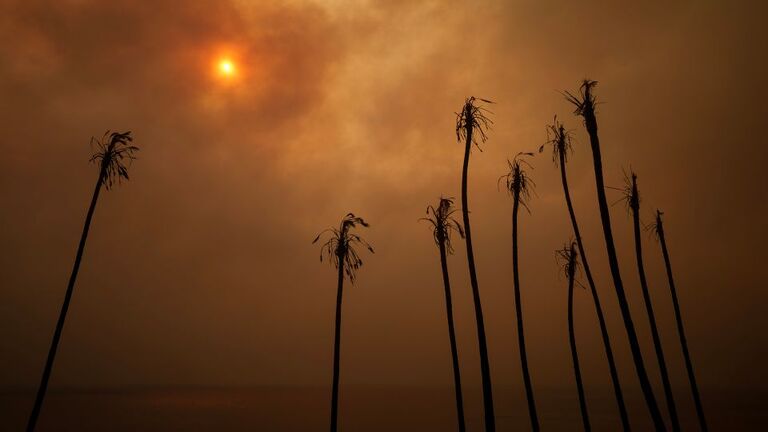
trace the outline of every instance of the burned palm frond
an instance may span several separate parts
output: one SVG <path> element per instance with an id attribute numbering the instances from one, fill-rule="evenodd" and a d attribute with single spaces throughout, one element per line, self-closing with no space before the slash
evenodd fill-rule
<path id="1" fill-rule="evenodd" d="M 139 147 L 129 144 L 134 140 L 131 135 L 131 131 L 120 133 L 107 131 L 100 139 L 91 137 L 91 145 L 97 146 L 97 151 L 91 157 L 89 161 L 93 163 L 99 163 L 102 173 L 101 181 L 105 188 L 109 190 L 115 183 L 120 184 L 122 179 L 129 180 L 128 169 L 132 161 L 136 159 L 135 152 L 139 151 Z"/>
<path id="2" fill-rule="evenodd" d="M 578 96 L 567 91 L 563 93 L 566 99 L 575 106 L 574 113 L 575 115 L 584 117 L 586 119 L 590 117 L 594 117 L 595 111 L 595 107 L 597 103 L 596 98 L 592 92 L 593 88 L 597 85 L 597 81 L 586 79 L 584 79 L 580 87 Z"/>
<path id="3" fill-rule="evenodd" d="M 630 172 L 628 173 L 624 170 L 624 184 L 623 188 L 610 188 L 612 189 L 621 191 L 622 196 L 612 204 L 614 205 L 620 202 L 624 203 L 627 210 L 633 214 L 639 214 L 641 201 L 637 185 L 637 175 L 630 167 Z"/>
<path id="4" fill-rule="evenodd" d="M 479 137 L 481 143 L 487 141 L 487 130 L 491 128 L 493 122 L 488 115 L 493 113 L 482 105 L 477 104 L 477 101 L 490 104 L 495 103 L 492 101 L 472 96 L 467 98 L 460 113 L 456 113 L 456 133 L 457 141 L 462 142 L 468 135 L 472 135 L 472 143 L 482 152 L 477 138 Z"/>
<path id="5" fill-rule="evenodd" d="M 313 240 L 312 244 L 316 244 L 325 233 L 330 233 L 330 237 L 326 242 L 321 245 L 320 260 L 322 262 L 324 256 L 328 258 L 329 262 L 338 269 L 340 264 L 344 266 L 344 272 L 352 283 L 354 283 L 356 271 L 364 264 L 357 251 L 356 246 L 361 245 L 374 254 L 374 248 L 359 235 L 350 232 L 350 230 L 358 226 L 366 227 L 370 226 L 367 222 L 351 213 L 348 213 L 342 220 L 339 228 L 331 228 L 324 230 Z"/>
<path id="6" fill-rule="evenodd" d="M 551 145 L 553 149 L 552 159 L 556 166 L 558 165 L 561 154 L 564 162 L 568 160 L 568 154 L 572 152 L 572 139 L 570 131 L 566 130 L 562 122 L 559 122 L 556 115 L 554 118 L 553 124 L 546 126 L 547 136 L 547 140 L 539 149 L 539 153 L 542 153 L 547 145 Z"/>
<path id="7" fill-rule="evenodd" d="M 579 268 L 577 244 L 575 240 L 571 240 L 569 244 L 565 244 L 563 248 L 555 251 L 555 257 L 558 264 L 562 269 L 564 274 L 568 280 L 573 280 L 575 284 L 585 288 L 576 278 Z"/>
<path id="8" fill-rule="evenodd" d="M 657 209 L 654 221 L 646 226 L 645 225 L 645 230 L 650 232 L 658 240 L 664 236 L 663 220 L 662 217 L 664 213 L 661 210 Z"/>
<path id="9" fill-rule="evenodd" d="M 461 238 L 464 238 L 464 230 L 461 224 L 452 215 L 458 210 L 453 207 L 454 201 L 453 197 L 446 198 L 441 196 L 437 208 L 429 205 L 426 210 L 427 217 L 418 219 L 430 222 L 433 228 L 433 235 L 435 243 L 439 246 L 444 243 L 447 253 L 453 254 L 453 249 L 451 239 L 451 232 L 455 231 L 459 234 Z"/>
<path id="10" fill-rule="evenodd" d="M 530 213 L 528 202 L 533 192 L 535 195 L 535 183 L 527 173 L 526 168 L 533 169 L 533 166 L 524 158 L 535 155 L 531 152 L 519 152 L 511 161 L 507 159 L 508 167 L 508 172 L 499 178 L 498 185 L 504 179 L 505 188 L 510 195 L 515 199 Z"/>

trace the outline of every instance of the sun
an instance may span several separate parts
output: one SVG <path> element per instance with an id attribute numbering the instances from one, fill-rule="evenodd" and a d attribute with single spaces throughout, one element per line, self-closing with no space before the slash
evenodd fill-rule
<path id="1" fill-rule="evenodd" d="M 228 58 L 220 58 L 217 64 L 217 69 L 220 76 L 227 78 L 231 78 L 235 76 L 237 72 L 237 68 L 232 60 Z"/>

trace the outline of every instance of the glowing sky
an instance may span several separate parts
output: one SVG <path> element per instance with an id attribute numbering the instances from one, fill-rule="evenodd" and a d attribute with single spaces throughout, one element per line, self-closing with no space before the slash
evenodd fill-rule
<path id="1" fill-rule="evenodd" d="M 628 388 L 635 384 L 602 249 L 586 135 L 558 90 L 574 90 L 585 75 L 598 80 L 599 118 L 607 183 L 620 186 L 622 168 L 631 165 L 639 173 L 647 223 L 657 205 L 665 211 L 670 247 L 693 357 L 703 386 L 751 386 L 768 379 L 765 327 L 766 195 L 763 178 L 768 156 L 763 130 L 766 114 L 765 4 L 694 2 L 686 5 L 523 2 L 318 2 L 172 1 L 4 1 L 0 5 L 0 189 L 3 205 L 0 215 L 0 386 L 33 386 L 37 381 L 70 268 L 96 171 L 89 163 L 88 139 L 109 129 L 132 130 L 141 151 L 127 184 L 104 195 L 99 203 L 56 366 L 54 386 L 206 384 L 327 384 L 331 358 L 335 273 L 319 260 L 311 238 L 350 210 L 365 217 L 373 225 L 364 235 L 376 248 L 345 297 L 344 382 L 451 385 L 438 258 L 427 228 L 416 221 L 441 193 L 458 197 L 462 148 L 454 141 L 454 113 L 468 94 L 494 99 L 494 127 L 482 153 L 473 151 L 470 184 L 473 230 L 494 378 L 504 385 L 520 385 L 511 284 L 510 199 L 495 188 L 508 156 L 543 144 L 546 124 L 557 114 L 578 137 L 570 168 L 572 191 Z M 570 381 L 565 316 L 566 289 L 556 270 L 553 252 L 571 236 L 557 173 L 547 153 L 534 159 L 537 195 L 521 221 L 522 287 L 533 379 L 540 386 Z M 466 386 L 479 385 L 472 305 L 461 246 L 449 263 L 454 280 L 457 324 Z M 612 211 L 623 273 L 650 359 L 650 343 L 633 262 L 629 221 L 620 205 Z M 595 385 L 609 385 L 590 303 L 584 295 L 577 301 L 586 377 Z M 675 344 L 673 317 L 656 245 L 647 238 L 647 268 L 665 343 Z M 684 379 L 680 353 L 670 348 L 669 360 L 676 385 Z M 225 86 L 219 73 L 238 81 Z"/>

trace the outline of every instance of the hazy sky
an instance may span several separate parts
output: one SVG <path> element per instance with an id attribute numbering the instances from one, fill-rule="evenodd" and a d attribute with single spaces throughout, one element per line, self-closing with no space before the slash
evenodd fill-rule
<path id="1" fill-rule="evenodd" d="M 455 113 L 469 94 L 494 99 L 494 126 L 482 151 L 471 153 L 470 206 L 493 377 L 498 386 L 521 384 L 514 323 L 511 272 L 511 200 L 495 186 L 509 156 L 538 148 L 546 139 L 545 126 L 557 114 L 577 136 L 569 170 L 574 201 L 609 322 L 623 383 L 629 388 L 637 385 L 605 258 L 587 136 L 559 91 L 576 89 L 584 76 L 598 80 L 599 120 L 607 184 L 621 186 L 623 168 L 633 167 L 639 175 L 645 223 L 662 207 L 693 360 L 702 386 L 764 387 L 768 374 L 765 264 L 767 232 L 765 106 L 767 69 L 765 3 L 700 1 L 675 3 L 539 2 L 285 1 L 54 1 L 0 0 L 0 350 L 0 387 L 37 385 L 63 295 L 98 168 L 89 164 L 89 138 L 108 130 L 132 130 L 141 153 L 131 169 L 131 181 L 101 196 L 53 375 L 52 386 L 330 384 L 336 273 L 319 259 L 313 237 L 351 210 L 372 224 L 363 234 L 376 248 L 344 295 L 342 381 L 346 384 L 452 385 L 439 258 L 427 226 L 416 221 L 441 193 L 459 197 L 462 150 L 454 135 Z M 571 385 L 566 318 L 567 285 L 557 270 L 553 254 L 571 235 L 558 174 L 548 152 L 533 159 L 537 195 L 521 218 L 522 295 L 534 386 Z M 467 387 L 480 385 L 476 335 L 463 243 L 450 260 L 463 376 Z M 674 383 L 683 386 L 685 377 L 662 260 L 654 239 L 644 237 L 649 281 Z M 657 377 L 634 261 L 630 220 L 622 205 L 615 205 L 612 214 L 623 274 L 652 376 Z M 578 340 L 590 385 L 610 385 L 592 304 L 587 292 L 576 292 Z M 226 82 L 214 73 L 215 60 L 226 53 L 236 62 L 239 76 Z"/>

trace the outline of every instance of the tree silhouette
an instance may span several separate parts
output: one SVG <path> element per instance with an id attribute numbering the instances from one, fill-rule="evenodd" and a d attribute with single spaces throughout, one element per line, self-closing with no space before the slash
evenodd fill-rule
<path id="1" fill-rule="evenodd" d="M 520 205 L 529 211 L 527 203 L 530 198 L 531 191 L 534 185 L 523 166 L 530 166 L 523 157 L 532 155 L 532 153 L 518 153 L 512 161 L 508 161 L 509 172 L 498 180 L 504 180 L 506 189 L 513 196 L 512 225 L 513 278 L 517 327 L 519 349 L 523 376 L 527 399 L 532 430 L 539 431 L 539 425 L 532 385 L 528 366 L 524 334 L 523 320 L 519 276 L 518 253 L 518 213 Z"/>
<path id="2" fill-rule="evenodd" d="M 574 240 L 570 245 L 566 245 L 563 249 L 556 251 L 556 258 L 562 266 L 568 281 L 568 313 L 569 340 L 572 357 L 582 419 L 585 432 L 591 431 L 591 429 L 580 369 L 575 336 L 573 306 L 573 290 L 575 282 L 575 277 L 578 265 L 578 255 L 576 242 Z"/>
<path id="3" fill-rule="evenodd" d="M 317 243 L 325 233 L 329 233 L 330 237 L 321 247 L 320 259 L 322 263 L 324 255 L 328 261 L 338 269 L 338 283 L 336 304 L 333 374 L 330 428 L 331 432 L 337 431 L 338 395 L 340 348 L 340 339 L 343 283 L 345 275 L 354 285 L 356 271 L 364 264 L 355 247 L 359 245 L 364 247 L 373 253 L 373 248 L 360 236 L 349 231 L 359 226 L 364 227 L 370 226 L 366 221 L 349 212 L 341 221 L 339 228 L 330 228 L 323 231 L 313 240 L 313 244 Z"/>
<path id="4" fill-rule="evenodd" d="M 456 129 L 457 142 L 465 141 L 465 148 L 462 173 L 462 213 L 465 232 L 468 265 L 472 290 L 477 329 L 483 396 L 485 427 L 487 432 L 495 432 L 495 420 L 493 402 L 491 376 L 483 316 L 473 252 L 467 188 L 470 152 L 473 145 L 479 148 L 478 135 L 481 143 L 487 140 L 486 132 L 492 122 L 487 116 L 490 112 L 477 102 L 492 103 L 488 100 L 470 97 L 465 100 L 462 110 L 457 114 Z"/>
<path id="5" fill-rule="evenodd" d="M 429 205 L 426 212 L 428 217 L 420 219 L 430 222 L 432 226 L 434 240 L 439 249 L 440 254 L 442 275 L 444 284 L 446 305 L 446 311 L 454 376 L 454 381 L 458 421 L 458 430 L 462 432 L 466 431 L 464 413 L 459 361 L 454 326 L 452 300 L 450 283 L 447 262 L 447 255 L 453 253 L 451 238 L 451 232 L 455 231 L 463 238 L 465 234 L 460 223 L 451 216 L 457 211 L 453 206 L 453 198 L 441 198 L 437 207 Z"/>
<path id="6" fill-rule="evenodd" d="M 668 251 L 665 238 L 665 234 L 662 217 L 663 213 L 657 209 L 655 222 L 651 227 L 656 235 L 661 247 L 673 303 L 675 314 L 678 333 L 693 397 L 701 430 L 706 432 L 708 429 L 692 364 L 688 348 L 676 290 Z"/>
<path id="7" fill-rule="evenodd" d="M 596 99 L 592 91 L 598 82 L 586 79 L 581 84 L 579 95 L 574 95 L 568 92 L 565 93 L 566 99 L 575 105 L 574 114 L 582 117 L 590 139 L 595 176 L 597 196 L 609 265 L 623 321 L 627 333 L 635 368 L 646 403 L 657 431 L 662 431 L 666 429 L 645 367 L 636 331 L 633 323 L 620 272 L 618 260 L 612 233 L 609 209 L 605 192 L 598 128 L 595 112 Z"/>
<path id="8" fill-rule="evenodd" d="M 566 202 L 582 266 L 591 292 L 600 329 L 610 374 L 623 428 L 626 432 L 630 430 L 628 415 L 615 362 L 605 319 L 600 300 L 585 252 L 583 243 L 572 202 L 567 179 L 566 166 L 568 155 L 572 150 L 572 146 L 570 134 L 555 116 L 553 124 L 547 127 L 548 141 L 538 150 L 543 152 L 545 145 L 551 145 L 553 149 L 553 161 L 560 169 L 561 178 Z"/>
<path id="9" fill-rule="evenodd" d="M 623 199 L 632 214 L 634 234 L 636 258 L 638 272 L 645 306 L 651 329 L 651 334 L 660 371 L 668 409 L 672 425 L 673 431 L 679 431 L 680 427 L 676 408 L 661 341 L 658 330 L 652 303 L 645 273 L 642 252 L 642 242 L 640 224 L 640 198 L 637 186 L 637 175 L 632 171 L 629 178 L 625 176 L 625 186 Z"/>
<path id="10" fill-rule="evenodd" d="M 58 320 L 56 326 L 41 380 L 36 396 L 33 408 L 28 421 L 27 428 L 28 432 L 34 431 L 44 400 L 57 351 L 84 251 L 90 226 L 100 192 L 103 187 L 109 190 L 117 183 L 121 183 L 122 179 L 129 180 L 128 171 L 131 161 L 135 159 L 135 152 L 139 151 L 138 147 L 131 144 L 133 139 L 130 131 L 120 133 L 107 131 L 100 139 L 91 138 L 91 144 L 97 146 L 97 152 L 92 155 L 90 162 L 99 164 L 99 173 L 85 221 L 71 274 Z"/>

